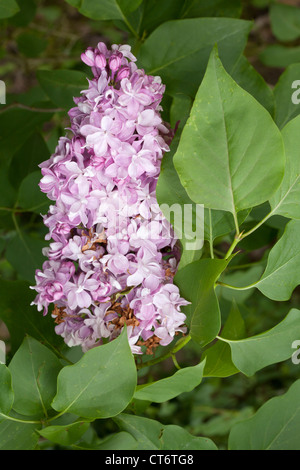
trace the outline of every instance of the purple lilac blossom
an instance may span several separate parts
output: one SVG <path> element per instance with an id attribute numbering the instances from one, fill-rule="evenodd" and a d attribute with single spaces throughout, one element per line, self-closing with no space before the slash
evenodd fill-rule
<path id="1" fill-rule="evenodd" d="M 165 89 L 160 77 L 147 75 L 137 67 L 129 45 L 113 45 L 110 51 L 102 42 L 94 49 L 89 47 L 81 57 L 84 63 L 91 67 L 93 78 L 88 81 L 88 89 L 83 91 L 81 97 L 74 99 L 76 106 L 69 111 L 71 136 L 60 138 L 55 152 L 50 159 L 40 165 L 42 174 L 40 188 L 53 203 L 43 219 L 50 232 L 44 237 L 52 242 L 42 251 L 47 258 L 41 270 L 36 270 L 36 299 L 32 302 L 45 316 L 50 305 L 54 306 L 52 315 L 56 323 L 55 330 L 69 346 L 81 345 L 83 352 L 101 344 L 103 338 L 113 340 L 122 330 L 126 323 L 129 343 L 134 355 L 143 353 L 142 345 L 146 345 L 152 353 L 151 345 L 168 345 L 179 332 L 186 333 L 185 317 L 180 308 L 190 303 L 180 297 L 179 288 L 172 282 L 180 257 L 176 236 L 157 204 L 155 190 L 163 154 L 168 151 L 172 132 L 162 120 L 160 103 Z"/>

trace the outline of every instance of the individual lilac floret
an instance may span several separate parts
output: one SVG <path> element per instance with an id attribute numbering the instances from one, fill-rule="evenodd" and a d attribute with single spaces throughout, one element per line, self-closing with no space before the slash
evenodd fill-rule
<path id="1" fill-rule="evenodd" d="M 180 296 L 179 288 L 172 282 L 181 256 L 174 233 L 157 204 L 155 191 L 163 154 L 168 151 L 172 133 L 160 116 L 161 102 L 165 88 L 159 77 L 149 76 L 137 67 L 129 45 L 113 45 L 110 51 L 102 42 L 95 48 L 88 48 L 80 58 L 91 68 L 93 78 L 88 81 L 88 89 L 84 90 L 81 97 L 74 99 L 76 106 L 69 111 L 71 136 L 60 138 L 55 152 L 50 159 L 40 165 L 42 174 L 40 188 L 53 202 L 43 220 L 49 231 L 45 238 L 51 242 L 42 252 L 47 258 L 41 270 L 36 270 L 36 297 L 33 303 L 45 316 L 51 304 L 56 331 L 70 347 L 79 345 L 86 351 L 118 336 L 126 324 L 129 343 L 134 354 L 151 353 L 156 346 L 169 344 L 177 334 L 186 332 L 185 317 L 180 308 L 189 303 Z"/>

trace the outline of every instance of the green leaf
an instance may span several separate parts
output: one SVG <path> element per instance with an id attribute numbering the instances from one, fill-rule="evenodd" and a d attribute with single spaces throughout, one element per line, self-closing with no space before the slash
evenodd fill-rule
<path id="1" fill-rule="evenodd" d="M 126 414 L 121 414 L 113 419 L 121 429 L 131 434 L 137 441 L 139 445 L 138 450 L 215 450 L 217 449 L 213 442 L 209 439 L 200 437 L 195 437 L 183 429 L 178 426 L 172 425 L 164 425 L 157 421 L 147 418 Z"/>
<path id="2" fill-rule="evenodd" d="M 204 17 L 228 17 L 239 18 L 241 11 L 241 0 L 210 0 L 209 3 L 205 0 L 188 0 L 183 2 L 182 0 L 165 0 L 162 2 L 159 0 L 145 0 L 141 5 L 141 7 L 133 14 L 135 22 L 138 26 L 139 35 L 142 37 L 146 37 L 159 26 L 167 21 L 171 20 Z M 130 19 L 133 19 L 131 14 Z"/>
<path id="3" fill-rule="evenodd" d="M 178 122 L 178 129 L 176 135 L 176 138 L 178 134 L 178 130 L 180 132 L 184 126 L 189 116 L 190 111 L 192 106 L 192 99 L 188 96 L 184 94 L 178 94 L 173 97 L 172 104 L 170 110 L 170 123 L 172 128 L 176 128 L 175 127 Z"/>
<path id="4" fill-rule="evenodd" d="M 17 3 L 19 7 L 19 9 L 18 13 L 9 19 L 9 24 L 11 24 L 18 27 L 23 27 L 28 25 L 34 18 L 36 13 L 37 7 L 35 0 L 17 0 Z"/>
<path id="5" fill-rule="evenodd" d="M 24 233 L 19 229 L 15 236 L 8 242 L 5 254 L 7 259 L 17 272 L 20 278 L 21 279 L 26 280 L 32 283 L 34 282 L 34 277 L 36 269 L 40 268 L 45 259 L 42 253 L 42 249 L 46 246 L 46 242 L 36 236 Z"/>
<path id="6" fill-rule="evenodd" d="M 227 18 L 197 18 L 195 19 L 188 19 L 168 21 L 159 26 L 145 41 L 139 50 L 138 61 L 141 67 L 145 69 L 148 74 L 161 76 L 163 81 L 166 85 L 169 94 L 183 93 L 192 97 L 194 96 L 204 75 L 210 52 L 215 43 L 218 43 L 220 54 L 226 68 L 230 70 L 243 52 L 251 26 L 251 22 Z"/>
<path id="7" fill-rule="evenodd" d="M 273 300 L 289 300 L 294 289 L 294 288 L 300 284 L 300 248 L 299 244 L 300 228 L 300 221 L 296 220 L 291 220 L 286 226 L 283 235 L 270 251 L 266 268 L 260 280 L 255 285 L 264 295 Z"/>
<path id="8" fill-rule="evenodd" d="M 57 425 L 49 426 L 39 431 L 39 434 L 52 442 L 59 444 L 63 446 L 68 446 L 78 441 L 87 430 L 91 424 L 88 422 L 79 420 L 75 422 L 68 425 Z"/>
<path id="9" fill-rule="evenodd" d="M 279 185 L 283 177 L 285 160 L 283 143 L 281 135 L 270 115 L 253 97 L 239 87 L 225 71 L 214 47 L 212 52 L 205 76 L 197 94 L 190 116 L 185 127 L 176 153 L 174 157 L 174 164 L 183 185 L 191 199 L 197 203 L 204 204 L 207 208 L 222 210 L 231 212 L 236 220 L 238 211 L 258 205 L 269 199 Z"/>
<path id="10" fill-rule="evenodd" d="M 14 15 L 19 11 L 19 7 L 16 1 L 14 0 L 0 0 L 0 19 L 8 18 L 13 16 Z"/>
<path id="11" fill-rule="evenodd" d="M 122 431 L 111 435 L 101 441 L 100 443 L 92 447 L 96 450 L 126 450 L 126 451 L 130 450 L 134 450 L 137 448 L 138 444 L 135 438 L 131 434 Z"/>
<path id="12" fill-rule="evenodd" d="M 95 20 L 124 20 L 128 14 L 136 9 L 141 4 L 142 0 L 76 0 L 67 0 L 71 5 L 79 9 L 79 12 L 84 15 Z"/>
<path id="13" fill-rule="evenodd" d="M 60 362 L 56 356 L 46 347 L 33 338 L 27 336 L 10 362 L 9 367 L 12 377 L 12 381 L 15 397 L 13 408 L 15 411 L 25 416 L 37 415 L 42 416 L 46 416 L 53 398 L 56 393 L 56 379 L 58 374 L 62 367 Z"/>
<path id="14" fill-rule="evenodd" d="M 179 394 L 191 391 L 201 383 L 202 379 L 205 362 L 202 362 L 195 366 L 187 367 L 179 370 L 171 376 L 154 382 L 149 384 L 138 386 L 134 396 L 137 399 L 151 401 L 157 403 L 162 403 L 171 399 L 179 395 Z"/>
<path id="15" fill-rule="evenodd" d="M 233 363 L 231 357 L 231 350 L 229 345 L 225 342 L 220 340 L 204 351 L 203 356 L 206 361 L 204 371 L 204 377 L 227 377 L 235 374 L 239 372 Z M 245 324 L 243 319 L 236 304 L 234 302 L 233 304 L 223 329 L 222 330 L 222 336 L 225 338 L 235 340 L 245 337 Z"/>
<path id="16" fill-rule="evenodd" d="M 272 67 L 284 68 L 296 62 L 299 62 L 300 46 L 291 47 L 287 47 L 279 44 L 275 44 L 266 47 L 259 55 L 259 58 L 262 63 L 267 66 Z"/>
<path id="17" fill-rule="evenodd" d="M 239 340 L 231 340 L 223 338 L 223 340 L 230 345 L 233 363 L 241 372 L 248 376 L 252 376 L 259 370 L 269 365 L 284 361 L 292 356 L 293 351 L 291 346 L 294 340 L 300 339 L 300 311 L 292 308 L 283 321 L 268 331 L 252 337 Z"/>
<path id="18" fill-rule="evenodd" d="M 235 225 L 233 215 L 229 212 L 217 210 L 209 209 L 205 208 L 204 211 L 205 215 L 204 220 L 204 238 L 213 242 L 217 238 L 225 235 L 235 230 Z M 249 212 L 247 209 L 238 213 L 237 215 L 238 225 L 242 224 Z"/>
<path id="19" fill-rule="evenodd" d="M 23 209 L 40 214 L 42 213 L 44 214 L 48 212 L 50 202 L 46 195 L 41 191 L 38 185 L 40 181 L 42 176 L 40 171 L 36 171 L 27 175 L 23 180 L 20 186 L 18 196 L 18 200 L 19 206 Z"/>
<path id="20" fill-rule="evenodd" d="M 36 294 L 29 287 L 29 283 L 22 281 L 11 281 L 0 279 L 0 317 L 6 325 L 10 334 L 10 343 L 12 355 L 14 354 L 20 346 L 26 334 L 31 336 L 40 341 L 48 347 L 56 352 L 64 343 L 61 337 L 56 334 L 54 330 L 54 322 L 49 313 L 45 318 L 40 311 L 38 313 L 36 307 L 30 305 Z"/>
<path id="21" fill-rule="evenodd" d="M 158 202 L 163 213 L 166 218 L 171 224 L 177 236 L 180 240 L 182 247 L 182 251 L 179 269 L 201 257 L 203 217 L 203 209 L 197 210 L 196 204 L 189 198 L 185 190 L 181 184 L 173 164 L 173 156 L 179 140 L 175 138 L 171 145 L 171 152 L 164 157 L 162 161 L 161 169 L 156 188 L 156 194 Z M 189 239 L 189 235 L 195 237 L 194 240 Z M 185 229 L 185 222 L 188 227 L 187 233 Z M 189 218 L 193 223 L 187 224 Z M 175 216 L 172 218 L 172 213 Z"/>
<path id="22" fill-rule="evenodd" d="M 286 164 L 284 177 L 279 188 L 270 199 L 270 204 L 273 214 L 281 215 L 290 218 L 300 219 L 300 209 L 299 205 L 300 189 L 300 164 L 298 150 L 298 146 L 300 143 L 300 116 L 297 116 L 286 125 L 282 131 L 285 148 L 286 158 Z"/>
<path id="23" fill-rule="evenodd" d="M 174 278 L 174 282 L 179 287 L 182 297 L 191 302 L 191 305 L 186 306 L 184 310 L 187 315 L 188 321 L 190 325 L 190 333 L 192 338 L 203 347 L 214 339 L 218 335 L 221 325 L 220 311 L 218 302 L 215 291 L 215 283 L 228 264 L 229 260 L 213 259 L 201 259 L 190 264 L 178 271 Z"/>
<path id="24" fill-rule="evenodd" d="M 186 2 L 182 15 L 185 17 L 200 17 L 198 16 L 207 17 L 239 17 L 241 13 L 242 9 L 242 5 L 240 0 L 210 0 L 208 3 L 207 0 L 191 0 Z"/>
<path id="25" fill-rule="evenodd" d="M 139 32 L 140 36 L 147 36 L 160 25 L 168 20 L 179 19 L 181 15 L 183 4 L 182 0 L 165 0 L 162 2 L 159 0 L 145 0 L 139 9 L 134 15 L 135 18 L 140 17 L 139 20 L 140 23 L 139 28 Z"/>
<path id="26" fill-rule="evenodd" d="M 160 438 L 164 429 L 164 425 L 157 421 L 150 419 L 123 413 L 115 417 L 114 416 L 114 421 L 121 430 L 129 433 L 135 438 L 138 443 L 138 450 L 156 450 L 161 448 L 161 443 Z"/>
<path id="27" fill-rule="evenodd" d="M 18 188 L 23 179 L 29 174 L 37 170 L 39 164 L 46 160 L 50 157 L 50 153 L 46 144 L 43 138 L 39 132 L 35 132 L 37 133 L 32 134 L 20 149 L 16 153 L 13 157 L 12 161 L 10 166 L 9 173 L 10 180 L 15 188 Z M 40 172 L 40 179 L 42 176 Z"/>
<path id="28" fill-rule="evenodd" d="M 14 107 L 4 110 L 0 114 L 0 126 L 1 130 L 0 141 L 0 158 L 9 159 L 19 150 L 32 134 L 36 132 L 37 129 L 41 128 L 42 124 L 50 120 L 53 113 L 45 111 L 41 112 Z"/>
<path id="29" fill-rule="evenodd" d="M 234 272 L 224 274 L 220 279 L 220 281 L 232 286 L 239 287 L 247 286 L 255 282 L 259 279 L 262 274 L 264 267 L 255 265 L 246 270 L 237 270 Z M 239 290 L 231 289 L 218 285 L 216 289 L 217 295 L 225 299 L 230 301 L 230 302 L 234 300 L 237 304 L 243 304 L 247 298 L 251 296 L 255 290 L 255 286 L 251 289 L 243 290 Z"/>
<path id="30" fill-rule="evenodd" d="M 260 74 L 256 70 L 250 63 L 243 54 L 236 63 L 230 73 L 231 77 L 235 80 L 238 85 L 250 94 L 263 106 L 267 109 L 273 117 L 274 111 L 274 98 L 273 93 L 271 89 Z"/>
<path id="31" fill-rule="evenodd" d="M 84 356 L 74 365 L 65 367 L 60 373 L 58 377 L 58 390 L 52 404 L 53 408 L 61 412 L 71 412 L 87 418 L 106 418 L 117 415 L 126 407 L 131 400 L 135 391 L 136 381 L 136 369 L 134 359 L 129 346 L 126 331 L 125 329 L 119 337 L 107 344 L 97 347 L 86 352 Z"/>
<path id="32" fill-rule="evenodd" d="M 229 450 L 300 450 L 299 436 L 300 430 L 300 405 L 299 401 L 300 387 L 300 380 L 295 381 L 287 392 L 281 396 L 273 398 L 268 401 L 256 412 L 254 416 L 246 420 L 236 424 L 232 429 L 229 436 Z"/>
<path id="33" fill-rule="evenodd" d="M 0 423 L 0 450 L 33 450 L 36 448 L 39 438 L 39 434 L 35 431 L 40 427 L 38 424 L 34 424 L 11 421 L 12 420 L 6 420 Z"/>
<path id="34" fill-rule="evenodd" d="M 193 436 L 187 431 L 179 426 L 175 425 L 167 425 L 164 429 L 161 439 L 162 445 L 161 449 L 164 450 L 211 450 L 217 450 L 216 445 L 210 439 L 202 437 L 197 437 Z"/>
<path id="35" fill-rule="evenodd" d="M 3 417 L 1 415 L 7 415 L 11 409 L 13 404 L 14 398 L 14 392 L 12 386 L 11 374 L 9 370 L 5 364 L 0 364 L 0 385 L 1 383 L 0 391 L 0 421 Z"/>
<path id="36" fill-rule="evenodd" d="M 10 169 L 9 165 L 9 161 L 0 160 L 0 188 L 1 186 L 0 195 L 0 204 L 1 208 L 0 209 L 2 213 L 9 213 L 5 211 L 5 208 L 11 208 L 14 204 L 16 200 L 16 192 L 9 179 L 9 173 Z M 9 214 L 10 220 L 11 218 L 11 214 Z"/>
<path id="37" fill-rule="evenodd" d="M 292 41 L 300 37 L 300 11 L 299 7 L 294 6 L 285 4 L 277 3 L 273 3 L 270 7 L 270 17 L 272 32 L 276 38 L 280 41 Z"/>
<path id="38" fill-rule="evenodd" d="M 37 78 L 41 86 L 44 91 L 55 105 L 62 108 L 71 108 L 74 104 L 73 98 L 80 96 L 81 91 L 87 89 L 88 85 L 85 73 L 75 70 L 61 70 L 37 70 Z"/>
<path id="39" fill-rule="evenodd" d="M 274 88 L 275 106 L 275 121 L 280 129 L 284 127 L 288 122 L 299 114 L 300 114 L 299 97 L 299 86 L 298 82 L 300 74 L 300 63 L 289 65 L 286 69 L 281 75 L 279 79 Z M 297 86 L 296 90 L 293 86 L 294 82 L 295 82 Z"/>

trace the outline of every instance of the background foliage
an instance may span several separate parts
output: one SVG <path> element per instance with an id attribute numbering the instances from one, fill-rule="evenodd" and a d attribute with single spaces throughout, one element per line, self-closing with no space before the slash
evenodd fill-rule
<path id="1" fill-rule="evenodd" d="M 0 295 L 1 338 L 7 342 L 7 366 L 0 364 L 0 448 L 51 449 L 57 448 L 138 449 L 299 449 L 299 380 L 299 366 L 291 362 L 293 340 L 300 338 L 299 315 L 299 221 L 299 207 L 299 106 L 291 101 L 293 81 L 300 80 L 300 6 L 297 1 L 241 0 L 104 0 L 0 0 L 0 77 L 7 86 L 6 105 L 0 105 Z M 30 304 L 35 294 L 28 287 L 34 283 L 34 271 L 42 265 L 45 230 L 40 214 L 46 213 L 49 202 L 38 188 L 40 174 L 37 165 L 48 158 L 68 126 L 67 111 L 86 84 L 87 68 L 80 60 L 80 54 L 89 46 L 94 46 L 99 42 L 131 44 L 139 64 L 147 73 L 160 75 L 166 85 L 163 116 L 173 127 L 180 121 L 172 151 L 175 159 L 164 159 L 157 194 L 159 202 L 198 202 L 206 204 L 205 246 L 201 256 L 186 251 L 176 281 L 193 301 L 193 311 L 186 309 L 193 328 L 192 340 L 175 356 L 181 368 L 177 371 L 171 358 L 150 367 L 136 369 L 124 335 L 113 343 L 93 350 L 83 356 L 77 348 L 68 349 L 54 332 L 51 316 L 43 317 Z M 222 189 L 222 198 L 215 190 L 223 162 L 214 162 L 215 185 L 204 172 L 203 160 L 213 156 L 217 145 L 222 149 L 225 137 L 220 129 L 214 129 L 209 148 L 192 167 L 188 156 L 196 149 L 201 150 L 195 131 L 186 121 L 189 115 L 195 116 L 197 132 L 203 132 L 206 117 L 218 112 L 227 99 L 229 87 L 236 87 L 235 120 L 231 120 L 232 140 L 239 131 L 245 136 L 245 147 L 235 148 L 230 155 L 233 165 L 247 151 L 257 156 L 255 171 L 241 190 L 240 182 L 246 171 L 233 177 L 234 204 L 227 186 Z M 239 242 L 240 255 L 226 260 L 220 258 L 229 250 L 238 224 L 246 234 L 258 224 L 260 228 Z M 213 88 L 220 91 L 220 100 L 199 113 L 197 107 Z M 254 116 L 253 129 L 243 125 L 241 117 L 247 114 Z M 265 168 L 260 157 L 268 151 L 270 165 Z M 225 116 L 231 118 L 231 102 L 222 108 Z M 229 290 L 225 284 L 238 287 L 251 286 L 245 290 Z M 248 148 L 247 133 L 256 137 Z M 212 343 L 222 326 L 222 339 Z M 196 170 L 200 179 L 188 184 Z M 114 374 L 122 359 L 123 373 Z M 253 190 L 259 178 L 261 192 Z M 282 141 L 288 157 L 285 164 Z M 222 272 L 219 285 L 213 287 Z"/>

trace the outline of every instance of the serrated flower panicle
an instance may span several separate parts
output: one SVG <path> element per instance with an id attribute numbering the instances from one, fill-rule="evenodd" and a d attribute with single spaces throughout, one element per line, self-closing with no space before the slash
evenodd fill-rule
<path id="1" fill-rule="evenodd" d="M 181 297 L 177 286 L 172 283 L 180 257 L 177 240 L 170 225 L 161 212 L 156 200 L 155 190 L 163 154 L 169 150 L 168 144 L 172 138 L 172 130 L 162 121 L 160 104 L 165 88 L 159 77 L 149 76 L 137 67 L 129 45 L 113 45 L 110 51 L 102 42 L 95 49 L 89 48 L 82 56 L 83 62 L 91 67 L 93 77 L 79 98 L 74 99 L 76 106 L 69 111 L 71 136 L 60 138 L 55 152 L 50 159 L 40 165 L 42 174 L 40 188 L 53 202 L 43 220 L 49 231 L 45 238 L 51 242 L 43 252 L 47 258 L 41 270 L 36 270 L 36 285 L 32 287 L 38 292 L 33 304 L 46 315 L 50 305 L 54 306 L 52 313 L 56 323 L 55 330 L 69 346 L 80 345 L 85 351 L 119 335 L 126 323 L 130 346 L 135 354 L 141 354 L 143 344 L 150 353 L 155 345 L 168 345 L 178 332 L 186 332 L 185 317 L 180 308 L 189 303 Z"/>

